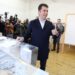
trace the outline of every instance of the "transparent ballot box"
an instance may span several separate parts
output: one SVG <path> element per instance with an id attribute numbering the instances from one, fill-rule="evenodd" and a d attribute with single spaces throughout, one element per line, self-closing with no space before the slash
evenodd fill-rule
<path id="1" fill-rule="evenodd" d="M 28 49 L 31 49 L 33 50 L 33 53 L 35 53 L 34 57 L 35 56 L 36 56 L 38 48 L 36 46 L 35 51 L 36 50 L 35 52 L 34 49 L 35 46 L 32 46 L 27 44 L 21 43 L 13 39 L 8 38 L 6 37 L 2 37 L 4 38 L 0 38 L 0 70 L 6 70 L 10 71 L 13 75 L 50 75 L 48 73 L 38 68 L 37 68 L 26 62 L 25 63 L 26 59 L 27 58 L 24 59 L 22 55 L 24 51 L 20 51 L 24 49 L 22 48 L 25 48 L 26 46 L 27 50 L 29 50 L 28 53 L 29 51 L 32 55 L 32 52 L 31 50 Z M 33 57 L 33 56 L 31 57 L 28 56 L 28 59 Z M 10 39 L 10 43 L 9 41 Z M 11 45 L 8 45 L 9 44 Z"/>
<path id="2" fill-rule="evenodd" d="M 0 36 L 0 49 L 1 49 L 10 54 L 11 55 L 13 55 L 21 59 L 27 63 L 34 65 L 36 64 L 37 57 L 38 53 L 38 48 L 36 46 L 30 45 L 26 43 L 22 43 L 14 39 L 13 39 L 6 37 L 2 36 L 1 38 Z"/>

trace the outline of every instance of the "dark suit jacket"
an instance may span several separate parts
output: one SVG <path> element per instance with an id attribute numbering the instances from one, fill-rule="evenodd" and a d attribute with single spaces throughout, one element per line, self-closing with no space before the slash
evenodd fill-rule
<path id="1" fill-rule="evenodd" d="M 4 36 L 5 34 L 5 23 L 1 21 L 0 22 L 0 33 L 1 31 Z"/>
<path id="2" fill-rule="evenodd" d="M 54 27 L 52 23 L 46 20 L 45 25 L 43 29 L 42 30 L 41 25 L 38 19 L 34 19 L 36 20 L 32 20 L 29 25 L 28 28 L 28 30 L 26 34 L 25 35 L 25 42 L 30 36 L 31 38 L 31 44 L 37 46 L 39 48 L 38 53 L 38 58 L 39 60 L 44 59 L 44 60 L 48 58 L 49 50 L 49 36 L 52 35 L 51 30 L 55 28 Z"/>

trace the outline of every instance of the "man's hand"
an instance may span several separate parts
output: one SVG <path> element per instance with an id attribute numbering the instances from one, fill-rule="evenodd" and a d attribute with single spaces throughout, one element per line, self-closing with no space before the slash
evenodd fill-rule
<path id="1" fill-rule="evenodd" d="M 58 31 L 55 29 L 53 29 L 52 32 L 53 35 L 58 35 Z"/>
<path id="2" fill-rule="evenodd" d="M 21 42 L 22 42 L 24 41 L 24 37 L 18 37 L 15 39 Z"/>

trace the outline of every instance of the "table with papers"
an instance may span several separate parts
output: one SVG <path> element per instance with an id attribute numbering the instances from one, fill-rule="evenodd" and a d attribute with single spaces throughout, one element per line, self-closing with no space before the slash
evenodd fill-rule
<path id="1" fill-rule="evenodd" d="M 35 47 L 33 46 L 31 46 L 27 44 L 22 43 L 24 44 L 22 44 L 19 42 L 13 39 L 11 39 L 4 37 L 0 37 L 0 70 L 8 70 L 12 73 L 14 74 L 12 75 L 49 75 L 48 72 L 46 72 L 40 69 L 33 66 L 29 63 L 26 63 L 31 61 L 29 61 L 25 62 L 27 58 L 26 56 L 25 59 L 24 56 L 27 55 L 28 57 L 28 58 L 32 59 L 30 58 L 32 57 L 28 56 L 29 54 L 28 53 L 32 54 L 32 52 L 30 50 L 28 51 L 28 49 L 32 49 Z M 24 49 L 24 48 L 28 48 L 26 49 L 28 52 L 26 53 L 25 54 L 23 49 Z M 23 51 L 20 50 L 22 49 Z M 35 53 L 37 53 L 36 51 Z"/>
<path id="2" fill-rule="evenodd" d="M 36 64 L 37 57 L 38 53 L 38 48 L 35 46 L 30 45 L 26 43 L 22 43 L 14 39 L 13 39 L 6 37 L 2 36 L 1 38 L 0 36 L 0 49 L 4 49 L 5 51 L 11 55 L 13 55 L 19 58 L 20 58 L 27 63 L 34 65 Z"/>

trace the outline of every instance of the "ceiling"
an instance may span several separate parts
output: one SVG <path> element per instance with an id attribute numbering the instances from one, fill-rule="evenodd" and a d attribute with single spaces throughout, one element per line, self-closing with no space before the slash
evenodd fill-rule
<path id="1" fill-rule="evenodd" d="M 60 3 L 75 3 L 75 0 L 21 0 L 23 1 L 30 2 L 34 1 L 32 2 L 42 2 L 46 1 L 47 2 Z"/>
<path id="2" fill-rule="evenodd" d="M 75 0 L 51 0 L 52 2 L 56 2 L 67 3 L 75 3 Z"/>

